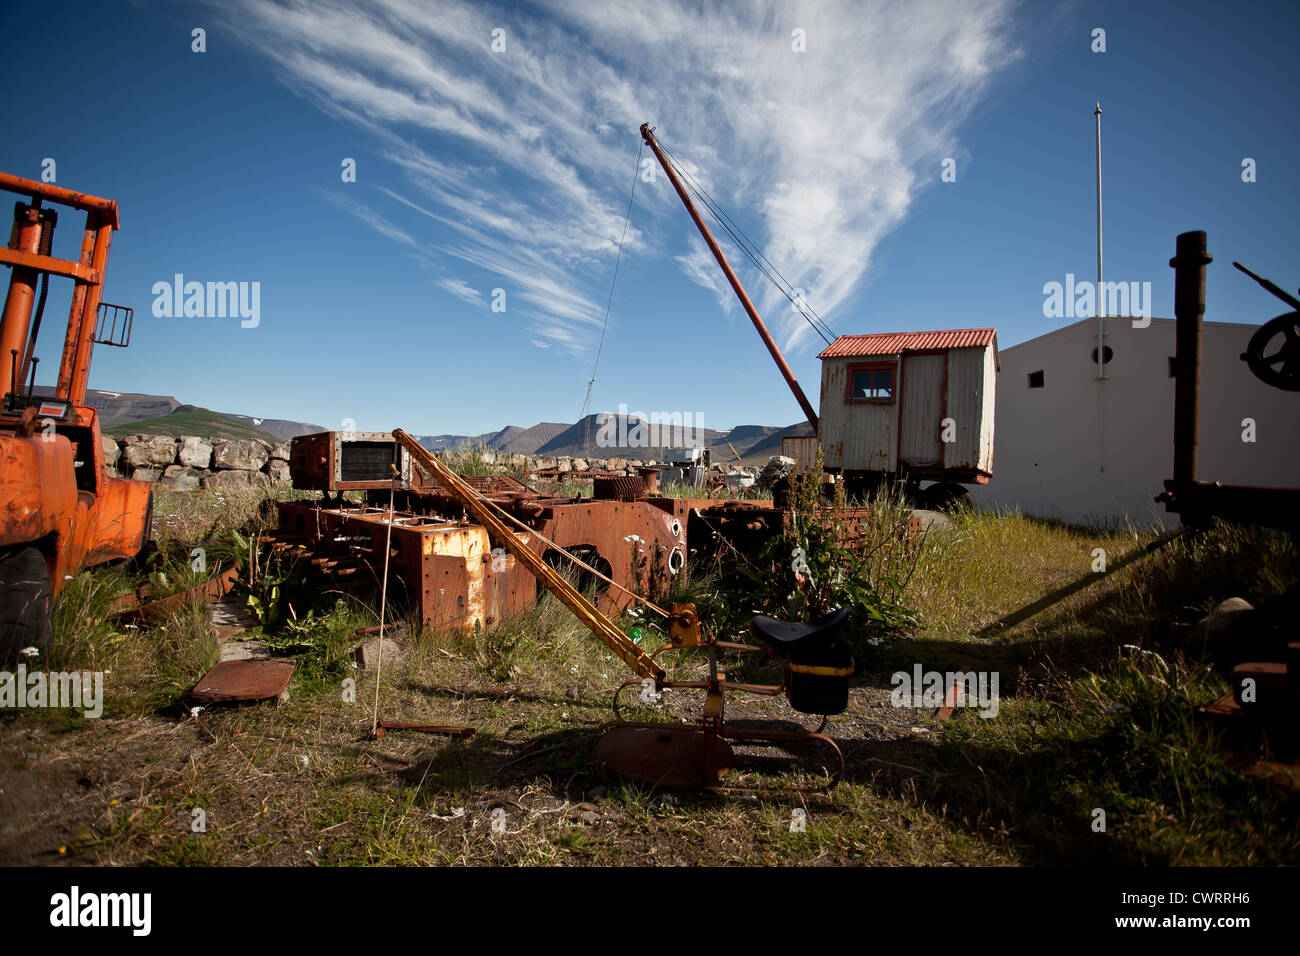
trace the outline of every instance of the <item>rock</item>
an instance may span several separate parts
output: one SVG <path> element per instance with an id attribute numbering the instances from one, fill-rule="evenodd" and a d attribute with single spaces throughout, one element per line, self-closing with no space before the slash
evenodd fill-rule
<path id="1" fill-rule="evenodd" d="M 1200 658 L 1215 652 L 1215 646 L 1231 626 L 1243 615 L 1255 610 L 1250 603 L 1241 598 L 1233 597 L 1222 602 L 1208 615 L 1191 628 L 1183 640 L 1183 650 L 1189 657 Z"/>
<path id="2" fill-rule="evenodd" d="M 266 473 L 272 483 L 285 483 L 291 480 L 289 465 L 287 461 L 274 458 L 268 462 L 266 469 Z"/>
<path id="3" fill-rule="evenodd" d="M 574 458 L 571 463 L 573 471 L 587 471 L 589 467 L 589 463 L 584 459 L 578 458 Z"/>
<path id="4" fill-rule="evenodd" d="M 538 456 L 532 460 L 531 468 L 534 470 L 545 470 L 554 469 L 558 467 L 557 461 L 554 457 Z"/>
<path id="5" fill-rule="evenodd" d="M 162 474 L 162 469 L 155 467 L 137 467 L 132 470 L 130 476 L 131 480 L 146 482 L 155 482 L 159 480 Z"/>
<path id="6" fill-rule="evenodd" d="M 775 455 L 770 458 L 758 476 L 758 484 L 765 487 L 769 487 L 793 472 L 796 464 L 795 459 L 780 455 Z"/>
<path id="7" fill-rule="evenodd" d="M 480 450 L 480 458 L 483 463 L 490 466 L 497 464 L 497 455 L 492 451 L 486 449 Z"/>
<path id="8" fill-rule="evenodd" d="M 571 459 L 567 458 L 558 458 L 556 467 L 560 473 L 567 473 L 573 470 Z"/>
<path id="9" fill-rule="evenodd" d="M 607 470 L 616 471 L 623 471 L 627 469 L 628 463 L 626 459 L 616 457 L 607 459 L 606 464 Z"/>
<path id="10" fill-rule="evenodd" d="M 363 644 L 356 648 L 353 654 L 359 668 L 363 670 L 371 670 L 378 666 L 380 646 L 380 638 L 376 635 Z M 402 651 L 399 645 L 386 635 L 383 639 L 383 657 L 385 662 L 390 665 L 400 659 Z"/>
<path id="11" fill-rule="evenodd" d="M 144 466 L 165 466 L 174 462 L 176 450 L 176 439 L 169 436 L 148 435 L 144 436 L 126 446 L 123 456 L 126 463 L 134 468 Z"/>
<path id="12" fill-rule="evenodd" d="M 645 467 L 644 462 L 640 460 L 629 459 L 626 463 L 626 468 L 630 471 L 641 467 Z"/>
<path id="13" fill-rule="evenodd" d="M 213 444 L 193 436 L 182 436 L 179 441 L 179 445 L 176 455 L 176 460 L 179 464 L 190 468 L 207 469 L 212 465 Z"/>
<path id="14" fill-rule="evenodd" d="M 213 444 L 212 467 L 222 469 L 236 469 L 256 472 L 261 470 L 270 458 L 270 448 L 266 443 L 254 440 L 238 439 L 218 439 Z"/>
<path id="15" fill-rule="evenodd" d="M 213 473 L 202 479 L 201 484 L 205 490 L 225 491 L 258 487 L 264 487 L 270 483 L 268 477 L 260 472 L 240 470 L 225 470 Z"/>
<path id="16" fill-rule="evenodd" d="M 290 442 L 283 442 L 274 446 L 271 450 L 270 456 L 272 460 L 279 460 L 287 462 L 290 458 Z"/>
<path id="17" fill-rule="evenodd" d="M 164 469 L 161 482 L 164 488 L 175 491 L 191 491 L 199 489 L 202 480 L 207 474 L 205 470 L 194 469 L 181 465 L 172 465 Z"/>
<path id="18" fill-rule="evenodd" d="M 106 435 L 101 435 L 101 442 L 106 466 L 114 469 L 121 455 L 121 449 L 117 442 L 112 438 Z"/>
<path id="19" fill-rule="evenodd" d="M 595 471 L 603 471 L 608 469 L 608 463 L 606 459 L 590 459 L 588 462 L 588 469 Z"/>

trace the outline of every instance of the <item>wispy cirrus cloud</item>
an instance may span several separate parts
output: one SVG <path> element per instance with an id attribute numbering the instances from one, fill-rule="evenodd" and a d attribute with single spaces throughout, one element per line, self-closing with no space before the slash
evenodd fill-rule
<path id="1" fill-rule="evenodd" d="M 388 237 L 494 274 L 509 292 L 534 341 L 585 356 L 599 334 L 611 265 L 621 230 L 639 124 L 647 119 L 707 188 L 730 211 L 816 309 L 831 322 L 869 274 L 875 248 L 906 216 L 922 185 L 937 178 L 938 159 L 959 149 L 955 131 L 998 69 L 1017 55 L 1009 39 L 1011 0 L 843 0 L 717 4 L 632 0 L 561 0 L 547 10 L 439 0 L 295 1 L 233 0 L 230 22 L 306 99 L 369 132 L 401 181 L 381 189 L 395 209 L 422 216 L 431 237 L 415 241 L 416 226 L 339 201 L 340 206 Z M 641 190 L 625 254 L 655 256 L 694 232 L 663 179 Z M 747 285 L 786 349 L 811 345 L 811 330 L 778 293 L 740 268 Z M 684 274 L 726 300 L 731 293 L 701 244 L 694 244 L 675 260 Z"/>
<path id="2" fill-rule="evenodd" d="M 484 305 L 482 293 L 468 285 L 464 280 L 450 278 L 435 281 L 437 286 L 471 304 L 478 305 Z"/>

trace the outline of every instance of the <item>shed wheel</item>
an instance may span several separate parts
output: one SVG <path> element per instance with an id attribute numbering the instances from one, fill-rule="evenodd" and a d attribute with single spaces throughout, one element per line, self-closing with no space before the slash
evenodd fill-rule
<path id="1" fill-rule="evenodd" d="M 929 487 L 922 492 L 922 502 L 925 508 L 936 511 L 949 512 L 960 509 L 974 509 L 974 500 L 969 490 L 960 484 L 949 482 L 940 482 Z"/>
<path id="2" fill-rule="evenodd" d="M 50 646 L 52 634 L 51 612 L 52 608 L 52 586 L 44 557 L 37 547 L 27 546 L 0 557 L 0 664 L 10 664 L 17 661 L 23 648 L 35 646 L 44 654 Z"/>

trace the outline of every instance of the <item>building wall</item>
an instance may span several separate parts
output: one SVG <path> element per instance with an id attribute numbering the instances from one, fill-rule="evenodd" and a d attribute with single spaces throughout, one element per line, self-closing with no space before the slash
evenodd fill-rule
<path id="1" fill-rule="evenodd" d="M 1153 500 L 1173 473 L 1173 382 L 1168 362 L 1175 352 L 1175 320 L 1153 318 L 1148 328 L 1134 328 L 1130 319 L 1107 319 L 1105 344 L 1113 350 L 1105 381 L 1096 381 L 1096 321 L 1090 318 L 1001 352 L 997 389 L 994 476 L 988 485 L 972 489 L 978 504 L 1017 507 L 1028 514 L 1082 524 L 1130 521 L 1138 525 L 1176 526 L 1178 519 Z M 1239 358 L 1256 326 L 1206 321 L 1204 327 L 1198 476 L 1201 480 L 1269 486 L 1300 486 L 1300 393 L 1278 390 L 1258 381 Z M 1257 438 L 1252 444 L 1242 440 L 1242 419 L 1254 418 Z M 1028 388 L 1028 374 L 1043 371 L 1043 388 Z"/>

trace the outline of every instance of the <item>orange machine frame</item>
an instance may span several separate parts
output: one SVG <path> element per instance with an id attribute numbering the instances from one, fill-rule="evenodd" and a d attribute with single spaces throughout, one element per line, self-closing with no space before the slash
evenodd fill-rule
<path id="1" fill-rule="evenodd" d="M 120 227 L 117 202 L 0 172 L 0 189 L 30 197 L 30 203 L 17 202 L 9 245 L 0 249 L 0 262 L 13 268 L 0 324 L 0 508 L 0 550 L 35 544 L 45 556 L 55 594 L 81 567 L 138 554 L 149 536 L 153 492 L 149 484 L 107 476 L 97 412 L 84 402 L 112 233 Z M 29 399 L 23 394 L 36 285 L 42 273 L 75 280 L 54 400 Z M 42 252 L 43 231 L 47 253 L 56 218 L 42 208 L 44 202 L 71 207 L 87 214 L 78 261 L 60 259 Z"/>

